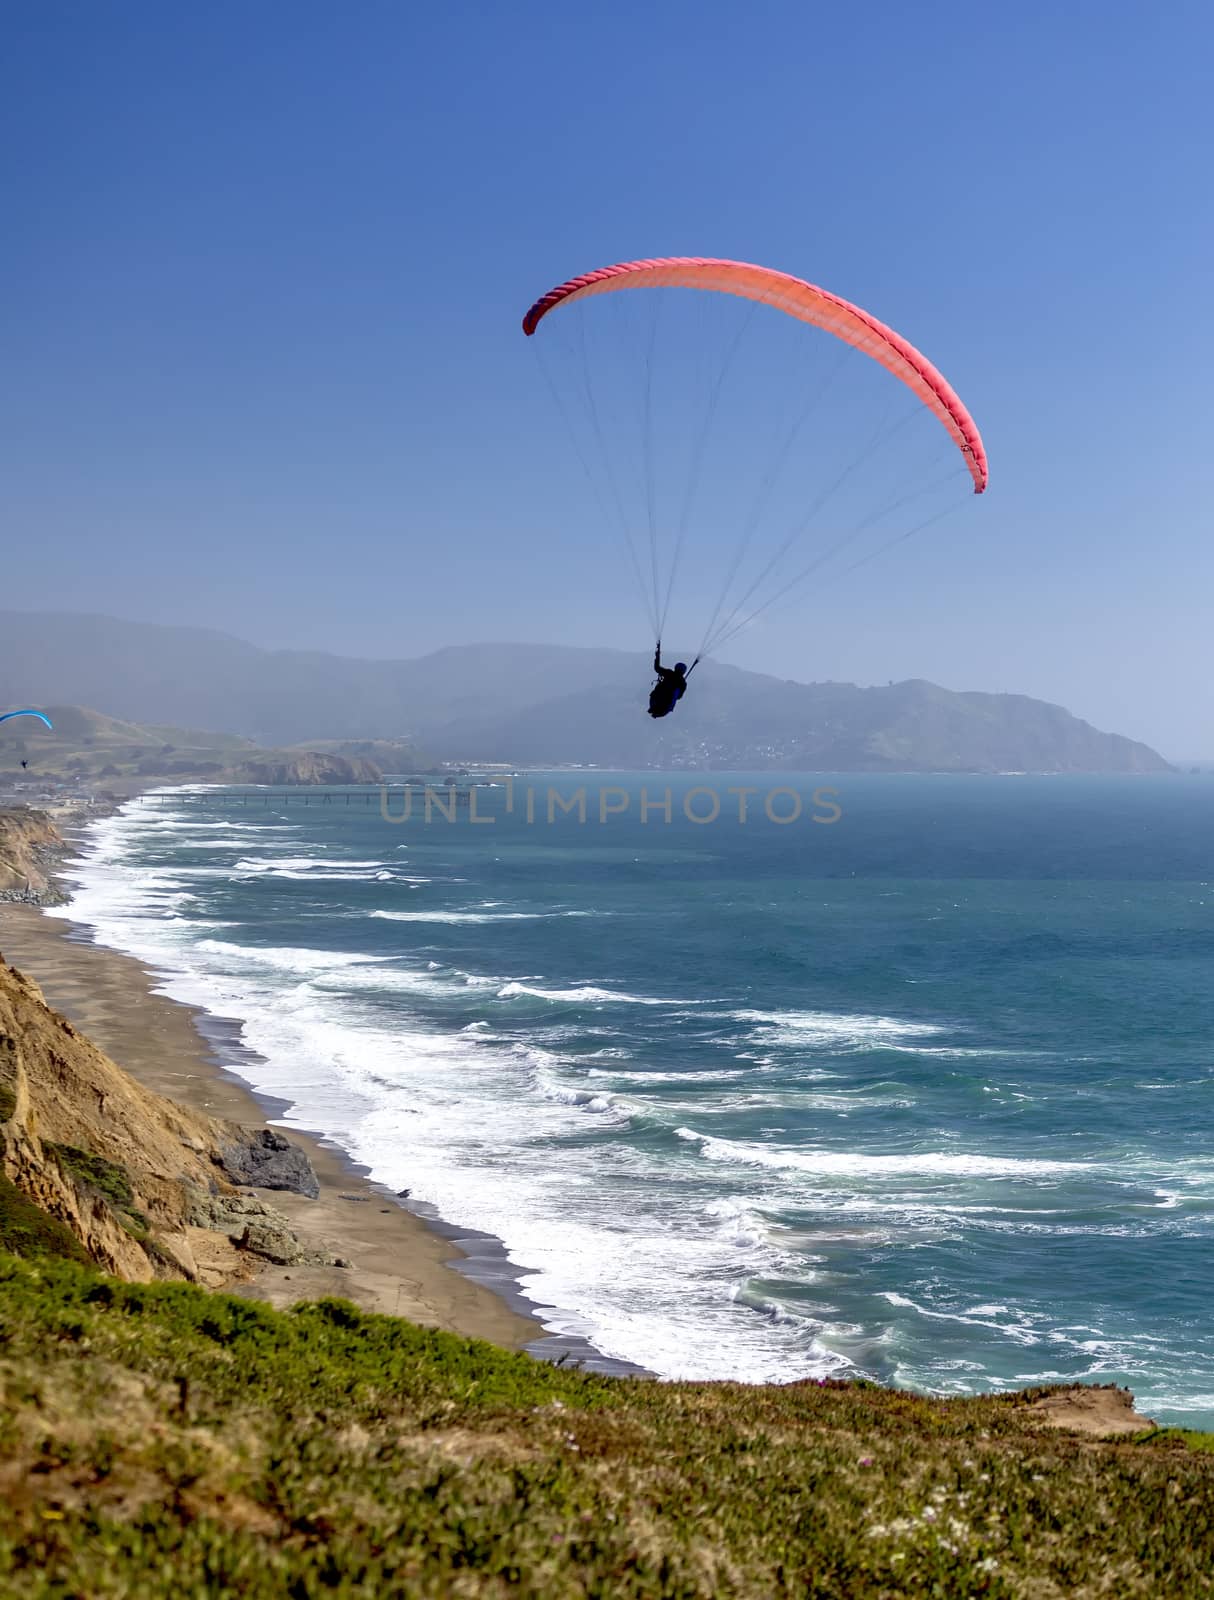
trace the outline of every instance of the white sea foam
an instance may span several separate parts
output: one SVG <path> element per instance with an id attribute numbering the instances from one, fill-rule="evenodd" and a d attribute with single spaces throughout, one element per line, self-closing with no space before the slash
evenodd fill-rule
<path id="1" fill-rule="evenodd" d="M 941 1152 L 920 1152 L 896 1155 L 849 1151 L 789 1149 L 715 1137 L 682 1126 L 675 1130 L 677 1137 L 700 1146 L 701 1154 L 710 1160 L 825 1176 L 846 1176 L 860 1179 L 889 1176 L 899 1177 L 1024 1178 L 1070 1174 L 1093 1169 L 1090 1163 L 1012 1158 Z"/>
<path id="2" fill-rule="evenodd" d="M 277 947 L 257 946 L 204 939 L 197 943 L 196 949 L 208 954 L 222 957 L 238 967 L 273 967 L 291 974 L 324 972 L 362 964 L 387 962 L 394 958 L 383 954 L 330 951 L 304 947 Z"/>
<path id="3" fill-rule="evenodd" d="M 297 881 L 319 882 L 324 881 L 380 881 L 393 879 L 395 875 L 386 863 L 377 860 L 361 861 L 326 855 L 321 857 L 240 857 L 231 869 L 234 874 L 248 878 L 264 877 Z"/>
<path id="4" fill-rule="evenodd" d="M 910 1040 L 935 1036 L 945 1031 L 938 1025 L 912 1022 L 887 1016 L 816 1011 L 772 1011 L 741 1009 L 729 1013 L 733 1020 L 754 1024 L 754 1036 L 768 1045 L 815 1046 L 831 1048 L 868 1048 L 902 1044 Z"/>
<path id="5" fill-rule="evenodd" d="M 587 1076 L 643 1084 L 673 1084 L 677 1085 L 714 1082 L 731 1082 L 749 1078 L 753 1075 L 753 1070 L 749 1068 L 689 1071 L 636 1070 L 589 1068 Z M 607 1052 L 595 1052 L 600 1057 Z"/>
<path id="6" fill-rule="evenodd" d="M 478 908 L 471 910 L 454 910 L 400 911 L 385 909 L 375 909 L 367 914 L 374 919 L 395 921 L 446 924 L 485 924 L 502 922 L 590 916 L 594 913 L 574 910 L 523 911 L 496 910 L 487 908 L 503 904 L 502 902 L 482 902 Z M 411 880 L 422 883 L 429 880 Z"/>
<path id="7" fill-rule="evenodd" d="M 661 999 L 608 990 L 590 985 L 575 986 L 565 989 L 542 988 L 512 980 L 498 989 L 498 997 L 504 999 L 528 997 L 560 1004 L 625 1004 L 651 1006 L 661 1006 L 671 1004 L 684 1004 L 688 1002 L 672 1002 Z"/>
<path id="8" fill-rule="evenodd" d="M 371 919 L 415 923 L 450 924 L 486 924 L 540 919 L 552 913 L 524 912 L 445 911 L 400 911 L 385 909 L 377 909 L 367 913 Z"/>

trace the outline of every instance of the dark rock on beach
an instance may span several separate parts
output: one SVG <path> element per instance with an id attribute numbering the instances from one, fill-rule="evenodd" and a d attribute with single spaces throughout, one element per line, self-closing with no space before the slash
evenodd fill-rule
<path id="1" fill-rule="evenodd" d="M 220 1144 L 219 1163 L 231 1181 L 259 1188 L 284 1190 L 316 1199 L 321 1191 L 318 1180 L 307 1156 L 274 1129 L 265 1128 L 258 1130 L 233 1129 L 233 1138 Z"/>

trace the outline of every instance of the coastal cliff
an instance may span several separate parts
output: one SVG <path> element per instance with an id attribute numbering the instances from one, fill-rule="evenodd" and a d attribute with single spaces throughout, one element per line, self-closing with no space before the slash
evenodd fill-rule
<path id="1" fill-rule="evenodd" d="M 48 1006 L 36 982 L 0 959 L 0 1170 L 13 1188 L 74 1236 L 91 1262 L 130 1282 L 172 1277 L 211 1286 L 248 1279 L 261 1261 L 327 1263 L 332 1258 L 304 1248 L 281 1213 L 261 1199 L 238 1189 L 241 1183 L 315 1196 L 319 1185 L 304 1155 L 273 1130 L 248 1128 L 202 1116 L 142 1087 L 59 1013 Z"/>
<path id="2" fill-rule="evenodd" d="M 23 807 L 0 808 L 0 899 L 13 900 L 45 899 L 51 887 L 49 868 L 64 846 L 64 841 L 47 813 Z"/>

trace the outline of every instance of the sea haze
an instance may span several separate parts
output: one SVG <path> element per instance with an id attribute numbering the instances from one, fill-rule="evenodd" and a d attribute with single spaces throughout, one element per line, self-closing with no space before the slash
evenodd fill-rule
<path id="1" fill-rule="evenodd" d="M 237 1022 L 251 1052 L 238 1069 L 291 1106 L 282 1123 L 326 1133 L 393 1189 L 407 1188 L 454 1224 L 499 1236 L 546 1324 L 666 1376 L 781 1381 L 833 1373 L 951 1394 L 1075 1379 L 1129 1384 L 1147 1413 L 1214 1425 L 1212 1086 L 1214 1082 L 1214 832 L 1208 779 L 1175 775 L 1109 778 L 847 776 L 801 780 L 803 816 L 775 824 L 762 804 L 773 775 L 676 781 L 671 818 L 638 815 L 641 782 L 655 798 L 666 779 L 601 777 L 630 794 L 629 810 L 598 822 L 597 775 L 536 777 L 535 823 L 494 789 L 470 817 L 384 821 L 378 794 L 180 791 L 145 798 L 91 827 L 67 915 L 152 965 L 167 993 Z M 720 789 L 722 815 L 708 825 L 687 821 L 680 800 L 690 785 Z M 546 817 L 549 782 L 567 796 L 587 784 L 589 817 Z M 839 820 L 815 823 L 812 789 L 835 788 Z M 727 785 L 756 787 L 744 825 Z"/>

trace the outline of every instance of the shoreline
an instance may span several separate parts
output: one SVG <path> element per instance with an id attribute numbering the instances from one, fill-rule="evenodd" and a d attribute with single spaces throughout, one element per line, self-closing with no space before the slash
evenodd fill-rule
<path id="1" fill-rule="evenodd" d="M 250 1283 L 229 1285 L 223 1291 L 281 1307 L 327 1296 L 346 1298 L 362 1308 L 529 1353 L 539 1359 L 573 1361 L 589 1371 L 649 1376 L 643 1369 L 605 1356 L 580 1336 L 549 1333 L 540 1319 L 545 1308 L 526 1299 L 519 1288 L 520 1270 L 510 1263 L 501 1240 L 450 1224 L 429 1206 L 411 1205 L 371 1178 L 365 1168 L 322 1132 L 291 1127 L 286 1134 L 311 1160 L 322 1190 L 317 1200 L 272 1189 L 255 1192 L 285 1215 L 299 1236 L 351 1262 L 349 1268 L 265 1265 Z M 143 1086 L 193 1109 L 246 1125 L 274 1124 L 289 1102 L 257 1091 L 239 1069 L 253 1055 L 239 1038 L 239 1025 L 157 992 L 155 973 L 135 957 L 96 942 L 87 924 L 44 912 L 38 904 L 0 903 L 0 953 L 37 982 L 50 1006 L 64 1014 Z M 73 839 L 63 861 L 77 853 Z"/>

